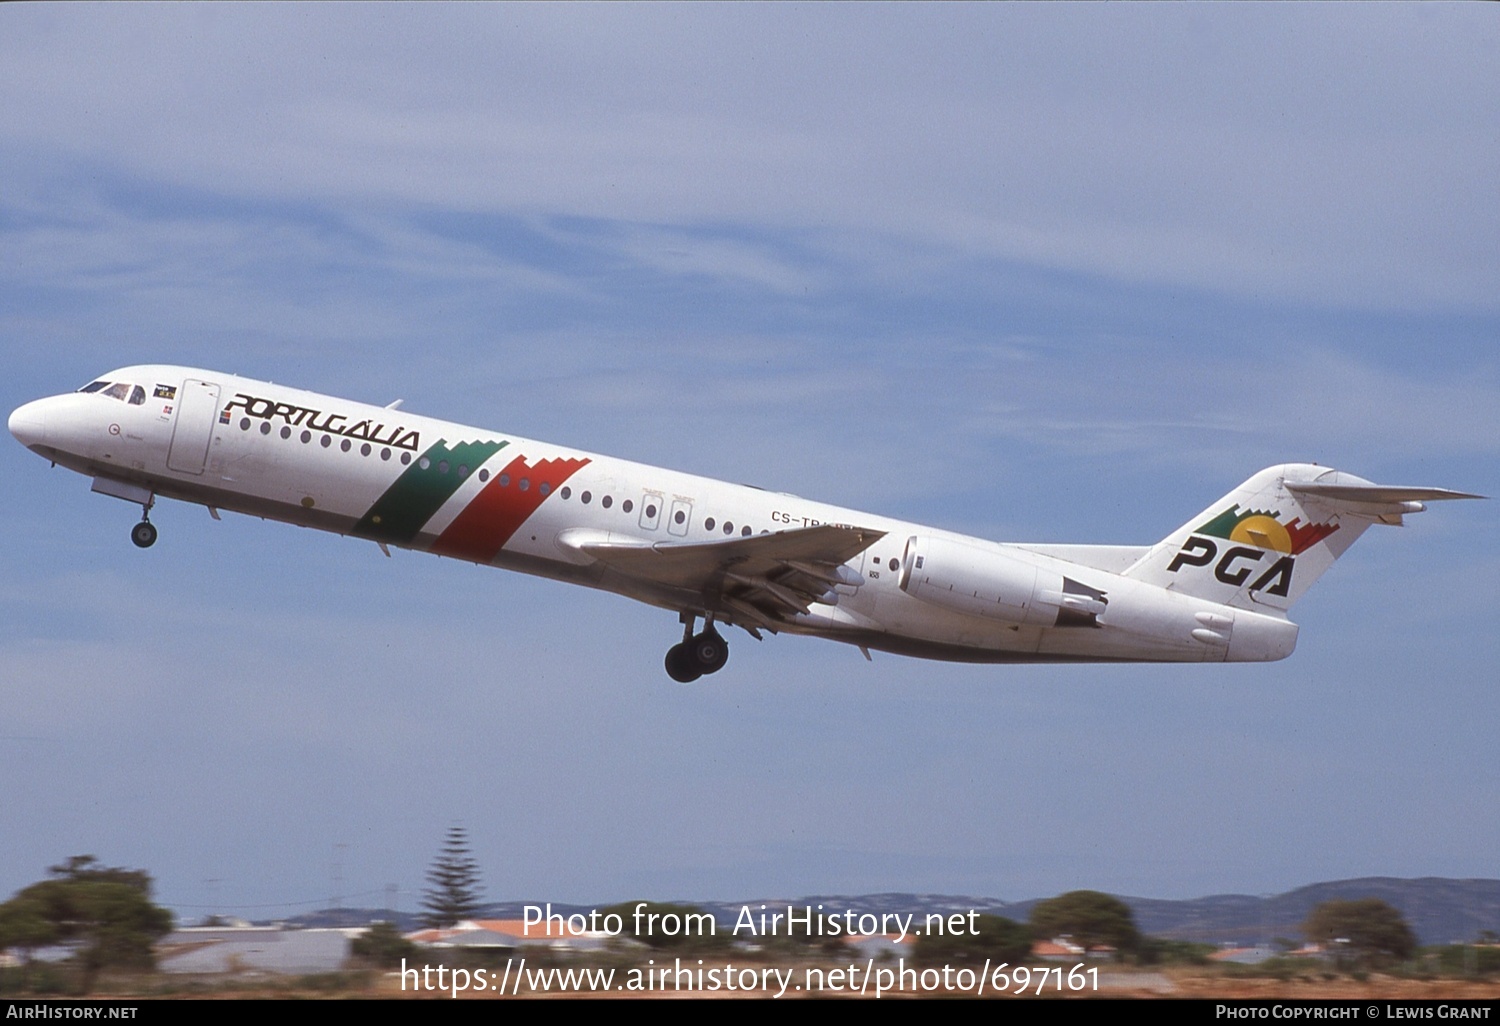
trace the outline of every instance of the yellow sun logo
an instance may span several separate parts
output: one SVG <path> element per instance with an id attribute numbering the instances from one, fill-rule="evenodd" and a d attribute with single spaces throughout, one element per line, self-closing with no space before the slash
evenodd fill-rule
<path id="1" fill-rule="evenodd" d="M 1292 540 L 1286 527 L 1269 515 L 1252 515 L 1240 521 L 1233 529 L 1229 540 L 1241 543 L 1285 553 L 1292 552 Z"/>

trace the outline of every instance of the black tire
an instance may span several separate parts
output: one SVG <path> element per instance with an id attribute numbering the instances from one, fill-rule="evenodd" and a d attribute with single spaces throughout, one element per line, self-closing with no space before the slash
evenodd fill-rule
<path id="1" fill-rule="evenodd" d="M 158 535 L 157 529 L 147 521 L 141 521 L 132 528 L 131 535 L 132 542 L 139 548 L 148 548 L 154 544 Z"/>
<path id="2" fill-rule="evenodd" d="M 711 628 L 691 638 L 690 646 L 692 658 L 701 674 L 712 674 L 723 668 L 727 661 L 729 653 L 727 643 L 718 632 Z"/>
<path id="3" fill-rule="evenodd" d="M 668 650 L 665 660 L 665 667 L 668 674 L 674 681 L 685 684 L 695 682 L 703 673 L 694 660 L 692 652 L 686 644 L 677 644 Z"/>

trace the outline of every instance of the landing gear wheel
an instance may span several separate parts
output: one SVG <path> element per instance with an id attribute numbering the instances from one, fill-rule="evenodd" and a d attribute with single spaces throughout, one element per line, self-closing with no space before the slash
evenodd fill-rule
<path id="1" fill-rule="evenodd" d="M 143 520 L 133 527 L 131 533 L 131 540 L 137 547 L 148 548 L 154 544 L 158 536 L 158 531 L 149 521 Z"/>
<path id="2" fill-rule="evenodd" d="M 729 656 L 727 642 L 711 626 L 691 639 L 690 646 L 693 660 L 702 674 L 712 674 L 723 668 Z"/>
<path id="3" fill-rule="evenodd" d="M 686 642 L 670 647 L 665 658 L 665 667 L 668 674 L 674 681 L 685 684 L 694 682 L 704 673 L 698 666 L 691 649 Z"/>

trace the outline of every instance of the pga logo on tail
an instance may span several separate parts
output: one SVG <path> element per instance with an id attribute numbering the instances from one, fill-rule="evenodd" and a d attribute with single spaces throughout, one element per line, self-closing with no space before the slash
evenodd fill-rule
<path id="1" fill-rule="evenodd" d="M 1285 598 L 1289 596 L 1296 555 L 1339 529 L 1336 523 L 1303 525 L 1297 516 L 1283 526 L 1276 512 L 1247 511 L 1242 514 L 1236 504 L 1197 528 L 1187 539 L 1167 567 L 1168 572 L 1175 573 L 1184 566 L 1203 567 L 1218 559 L 1213 572 L 1219 582 L 1237 588 L 1241 587 L 1267 557 L 1276 557 L 1269 567 L 1250 584 L 1248 590 Z M 1240 543 L 1228 548 L 1220 558 L 1218 543 L 1206 535 Z"/>

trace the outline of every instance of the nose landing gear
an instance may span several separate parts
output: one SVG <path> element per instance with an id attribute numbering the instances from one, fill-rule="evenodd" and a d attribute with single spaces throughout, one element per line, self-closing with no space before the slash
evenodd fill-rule
<path id="1" fill-rule="evenodd" d="M 692 630 L 695 618 L 685 614 L 683 618 L 684 626 L 684 640 L 667 651 L 665 662 L 665 667 L 669 676 L 678 683 L 690 683 L 705 675 L 717 672 L 728 662 L 728 644 L 714 627 L 711 620 L 707 621 L 702 632 L 694 634 Z"/>

